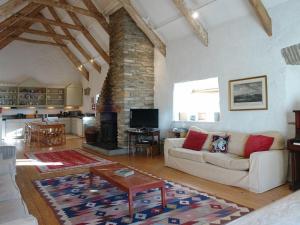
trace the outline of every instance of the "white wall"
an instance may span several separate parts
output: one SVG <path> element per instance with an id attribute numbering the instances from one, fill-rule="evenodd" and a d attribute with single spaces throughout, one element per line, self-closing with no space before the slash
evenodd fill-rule
<path id="1" fill-rule="evenodd" d="M 58 87 L 63 88 L 72 82 L 77 83 L 81 82 L 81 75 L 74 66 L 59 48 L 51 46 L 41 45 L 19 42 L 15 41 L 0 51 L 0 83 L 16 85 L 28 79 L 34 79 L 48 87 Z M 11 110 L 3 110 L 3 115 L 8 115 L 20 113 L 29 114 L 34 114 L 36 109 L 13 109 Z M 64 109 L 38 109 L 39 113 L 55 114 L 60 112 L 59 111 Z"/>
<path id="2" fill-rule="evenodd" d="M 290 90 L 288 83 L 293 83 L 296 76 L 300 77 L 300 74 L 287 69 L 288 67 L 285 63 L 281 55 L 281 49 L 293 44 L 299 43 L 300 31 L 299 27 L 300 21 L 299 13 L 300 11 L 300 1 L 296 0 L 291 0 L 268 10 L 272 18 L 273 24 L 273 37 L 269 38 L 256 18 L 254 20 L 252 15 L 224 24 L 208 31 L 209 35 L 209 47 L 204 47 L 195 35 L 168 43 L 167 52 L 167 75 L 159 77 L 158 82 L 159 86 L 156 94 L 158 94 L 156 105 L 160 106 L 162 113 L 164 122 L 161 127 L 163 129 L 170 129 L 172 118 L 172 104 L 173 84 L 179 82 L 209 78 L 219 76 L 220 92 L 221 118 L 220 122 L 214 123 L 201 123 L 201 127 L 211 130 L 232 130 L 250 132 L 273 130 L 277 130 L 283 133 L 287 132 L 287 111 L 291 111 L 294 106 L 287 107 L 287 97 L 290 102 L 297 101 L 299 89 L 295 84 L 290 87 L 297 91 Z M 260 75 L 268 75 L 268 84 L 269 110 L 261 111 L 253 111 L 231 112 L 228 109 L 228 81 L 232 79 L 237 79 Z"/>
<path id="3" fill-rule="evenodd" d="M 20 83 L 29 78 L 33 78 L 42 83 L 52 86 L 60 86 L 64 87 L 72 82 L 80 82 L 81 76 L 79 72 L 59 48 L 51 46 L 33 44 L 14 41 L 9 45 L 0 51 L 0 82 L 15 83 Z"/>
<path id="4" fill-rule="evenodd" d="M 108 64 L 104 64 L 100 66 L 102 67 L 101 71 L 101 74 L 100 74 L 94 70 L 91 70 L 90 75 L 90 79 L 88 82 L 86 79 L 82 78 L 82 84 L 84 89 L 89 87 L 91 89 L 90 94 L 89 96 L 83 96 L 83 104 L 82 111 L 86 113 L 89 112 L 89 113 L 93 113 L 96 111 L 92 110 L 92 105 L 91 98 L 94 97 L 94 101 L 96 101 L 96 95 L 101 93 L 102 87 L 107 74 L 108 68 L 109 67 Z"/>

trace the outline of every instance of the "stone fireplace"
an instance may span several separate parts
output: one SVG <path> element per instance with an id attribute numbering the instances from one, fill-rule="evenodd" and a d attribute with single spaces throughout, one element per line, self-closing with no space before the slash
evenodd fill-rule
<path id="1" fill-rule="evenodd" d="M 115 138 L 117 148 L 127 148 L 127 136 L 126 131 L 129 127 L 130 108 L 154 108 L 154 48 L 152 44 L 143 32 L 138 28 L 125 9 L 122 8 L 110 16 L 110 55 L 111 59 L 110 66 L 106 79 L 103 85 L 97 108 L 98 115 L 97 116 L 100 127 L 100 134 L 98 140 L 103 145 L 104 136 L 108 134 L 104 130 L 108 123 L 114 124 L 117 131 L 110 135 L 116 135 L 116 137 L 110 137 L 111 139 Z M 106 121 L 110 113 L 112 121 Z M 102 123 L 105 119 L 106 124 Z"/>

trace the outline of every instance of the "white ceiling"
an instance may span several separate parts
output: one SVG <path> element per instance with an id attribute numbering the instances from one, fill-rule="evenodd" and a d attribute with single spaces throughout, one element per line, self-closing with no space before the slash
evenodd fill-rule
<path id="1" fill-rule="evenodd" d="M 176 8 L 171 0 L 132 0 L 134 5 L 139 12 L 166 41 L 181 38 L 192 33 L 190 28 L 185 20 Z M 184 0 L 187 6 L 190 10 L 199 12 L 199 20 L 208 31 L 215 27 L 231 21 L 251 14 L 255 16 L 254 12 L 248 0 Z M 262 0 L 268 10 L 269 9 L 288 0 Z"/>
<path id="2" fill-rule="evenodd" d="M 139 13 L 160 36 L 167 42 L 176 39 L 182 38 L 188 35 L 192 34 L 192 30 L 173 3 L 172 0 L 131 0 L 134 6 Z M 253 10 L 248 0 L 184 0 L 187 6 L 190 10 L 199 12 L 199 17 L 198 19 L 208 31 L 218 26 L 248 15 L 253 15 L 253 19 L 257 19 Z M 95 19 L 90 17 L 84 16 L 77 14 L 81 21 L 104 49 L 107 53 L 109 49 L 109 37 L 107 34 Z M 80 32 L 70 30 L 77 40 L 101 65 L 104 61 Z M 105 14 L 111 12 L 118 4 L 118 0 L 93 0 L 98 9 Z M 279 4 L 289 1 L 300 1 L 300 0 L 263 0 L 267 10 Z M 71 19 L 64 10 L 58 9 L 56 7 L 56 11 L 64 22 L 73 23 Z M 82 63 L 87 62 L 71 43 L 66 42 L 74 54 L 76 54 Z M 68 0 L 68 2 L 79 7 L 85 8 L 82 2 L 77 0 Z M 23 36 L 44 40 L 50 39 L 34 35 L 24 34 Z M 44 9 L 42 13 L 49 19 L 53 19 L 47 9 Z M 40 25 L 36 24 L 32 26 L 36 29 L 43 29 Z M 63 34 L 60 28 L 54 28 L 58 33 Z M 2 4 L 8 0 L 0 0 L 0 4 Z M 0 17 L 0 21 L 4 19 L 4 17 Z"/>

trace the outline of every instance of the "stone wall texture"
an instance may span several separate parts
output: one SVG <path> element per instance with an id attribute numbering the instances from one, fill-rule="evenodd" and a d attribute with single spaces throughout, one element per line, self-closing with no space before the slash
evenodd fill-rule
<path id="1" fill-rule="evenodd" d="M 152 44 L 143 32 L 138 28 L 125 9 L 122 8 L 110 16 L 110 28 L 111 32 L 110 39 L 110 58 L 111 56 L 110 68 L 100 96 L 99 111 L 118 111 L 118 147 L 127 147 L 127 136 L 126 131 L 129 126 L 130 108 L 154 108 L 154 48 Z"/>

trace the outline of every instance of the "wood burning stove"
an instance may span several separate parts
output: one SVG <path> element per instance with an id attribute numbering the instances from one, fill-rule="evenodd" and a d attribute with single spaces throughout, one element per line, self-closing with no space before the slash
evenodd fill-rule
<path id="1" fill-rule="evenodd" d="M 115 112 L 101 112 L 100 115 L 100 130 L 97 142 L 97 146 L 101 147 L 105 149 L 110 150 L 116 149 L 118 148 L 117 143 L 117 113 Z"/>

